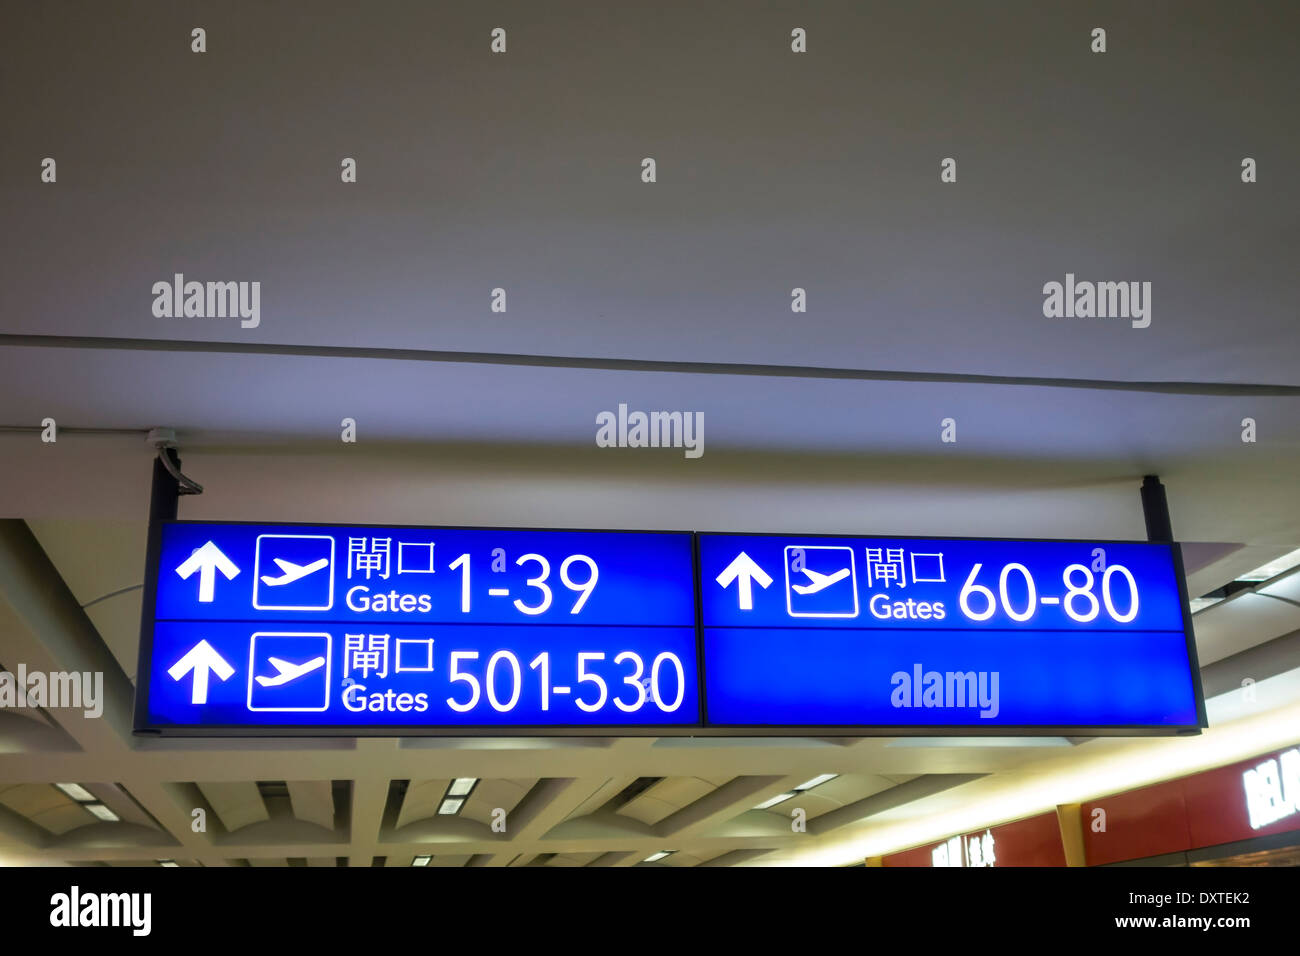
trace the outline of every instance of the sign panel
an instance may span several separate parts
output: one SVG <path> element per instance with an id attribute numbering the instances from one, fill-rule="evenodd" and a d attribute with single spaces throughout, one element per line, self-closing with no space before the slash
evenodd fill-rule
<path id="1" fill-rule="evenodd" d="M 718 733 L 875 732 L 904 733 L 1132 733 L 1195 730 L 1205 721 L 1177 546 L 1148 543 L 375 527 L 163 522 L 151 546 L 136 721 L 138 730 L 177 733 L 252 733 L 591 732 Z"/>
<path id="2" fill-rule="evenodd" d="M 1129 542 L 1083 542 L 698 534 L 706 723 L 721 727 L 893 728 L 909 733 L 923 728 L 1123 731 L 1194 729 L 1204 724 L 1198 676 L 1184 610 L 1181 561 L 1175 545 Z"/>
<path id="3" fill-rule="evenodd" d="M 205 732 L 239 729 L 414 733 L 424 728 L 472 729 L 696 726 L 700 721 L 691 534 L 675 533 L 399 528 L 165 522 L 162 526 L 142 643 L 137 728 Z"/>

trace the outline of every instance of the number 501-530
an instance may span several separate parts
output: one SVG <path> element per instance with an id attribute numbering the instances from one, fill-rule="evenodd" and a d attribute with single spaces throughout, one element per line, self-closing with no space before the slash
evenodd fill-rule
<path id="1" fill-rule="evenodd" d="M 622 651 L 612 656 L 613 663 L 628 670 L 612 693 L 604 677 L 589 666 L 605 661 L 605 652 L 578 652 L 577 657 L 577 689 L 553 687 L 551 679 L 551 657 L 548 651 L 540 653 L 527 666 L 538 675 L 542 711 L 549 711 L 552 695 L 574 693 L 574 705 L 584 712 L 595 713 L 610 703 L 625 713 L 635 713 L 649 701 L 666 713 L 674 712 L 682 705 L 686 690 L 685 672 L 681 660 L 671 652 L 660 653 L 651 663 L 647 682 L 642 682 L 646 669 L 643 657 L 633 651 Z M 451 653 L 449 682 L 469 685 L 468 699 L 460 701 L 448 696 L 447 705 L 460 713 L 472 711 L 486 697 L 488 704 L 497 712 L 509 712 L 519 703 L 523 686 L 523 674 L 519 659 L 511 650 L 501 650 L 490 655 L 482 681 L 461 666 L 480 657 L 479 651 L 455 651 Z M 662 680 L 668 668 L 675 672 L 676 696 L 669 701 L 662 689 Z M 508 695 L 503 699 L 498 693 L 498 672 L 507 672 Z"/>

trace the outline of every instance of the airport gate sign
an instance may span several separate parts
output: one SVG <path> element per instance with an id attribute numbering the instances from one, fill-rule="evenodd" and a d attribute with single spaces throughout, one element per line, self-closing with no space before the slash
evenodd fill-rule
<path id="1" fill-rule="evenodd" d="M 713 534 L 650 532 L 279 525 L 170 521 L 156 527 L 150 549 L 136 711 L 137 731 L 186 735 L 301 734 L 688 734 L 749 735 L 809 733 L 969 734 L 1052 733 L 1129 734 L 1195 732 L 1205 723 L 1178 546 L 1155 543 Z"/>
<path id="2" fill-rule="evenodd" d="M 662 533 L 290 526 L 165 522 L 163 526 L 147 622 L 136 725 L 166 731 L 276 728 L 354 733 L 389 728 L 400 735 L 435 728 L 618 728 L 699 725 L 692 536 L 685 533 Z"/>
<path id="3" fill-rule="evenodd" d="M 757 728 L 776 726 L 893 728 L 903 733 L 936 727 L 1041 731 L 1051 727 L 1105 732 L 1201 727 L 1203 706 L 1187 615 L 1179 549 L 1170 544 L 701 534 L 698 540 L 706 720 L 711 726 Z"/>

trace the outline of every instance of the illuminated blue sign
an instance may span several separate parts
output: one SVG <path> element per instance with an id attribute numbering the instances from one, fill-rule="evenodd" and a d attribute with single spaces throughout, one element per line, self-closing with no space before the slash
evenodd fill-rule
<path id="1" fill-rule="evenodd" d="M 1118 733 L 1193 731 L 1205 722 L 1177 545 L 1148 543 L 369 527 L 164 522 L 151 547 L 136 722 L 140 730 L 177 733 L 584 733 L 793 733 L 797 732 Z"/>
<path id="2" fill-rule="evenodd" d="M 698 538 L 706 722 L 719 727 L 1086 728 L 1097 731 L 1197 727 L 1203 721 L 1176 546 L 1166 544 L 700 534 Z"/>
<path id="3" fill-rule="evenodd" d="M 307 728 L 410 732 L 425 728 L 650 727 L 699 724 L 692 539 L 690 534 L 611 532 L 283 526 L 171 522 L 163 523 L 142 655 L 139 726 L 162 730 Z"/>

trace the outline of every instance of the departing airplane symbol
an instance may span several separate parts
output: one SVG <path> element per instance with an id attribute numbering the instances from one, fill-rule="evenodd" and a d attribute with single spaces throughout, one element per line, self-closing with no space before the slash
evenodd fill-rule
<path id="1" fill-rule="evenodd" d="M 257 676 L 256 680 L 262 687 L 270 687 L 282 685 L 324 666 L 326 657 L 320 656 L 301 664 L 294 664 L 276 657 L 268 657 L 267 660 L 279 671 L 275 677 Z"/>
<path id="2" fill-rule="evenodd" d="M 801 571 L 809 578 L 812 583 L 805 585 L 791 584 L 792 589 L 796 592 L 804 595 L 817 593 L 849 576 L 850 568 L 844 568 L 829 575 L 820 573 L 804 567 Z"/>
<path id="3" fill-rule="evenodd" d="M 261 580 L 269 586 L 279 586 L 294 582 L 328 566 L 330 558 L 323 558 L 306 565 L 301 565 L 279 558 L 273 558 L 274 562 L 283 573 L 277 577 L 262 575 Z"/>

